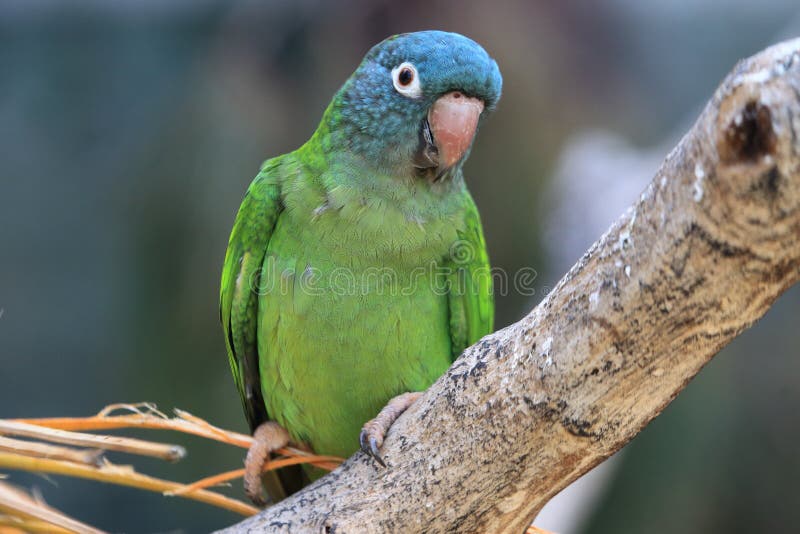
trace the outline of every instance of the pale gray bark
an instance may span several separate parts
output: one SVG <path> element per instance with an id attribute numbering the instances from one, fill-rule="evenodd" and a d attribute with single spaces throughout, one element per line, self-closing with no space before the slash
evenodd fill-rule
<path id="1" fill-rule="evenodd" d="M 226 531 L 231 532 L 522 532 L 545 503 L 561 489 L 627 443 L 670 402 L 722 347 L 762 316 L 777 297 L 800 278 L 800 39 L 777 45 L 737 65 L 721 85 L 692 129 L 669 155 L 643 195 L 579 261 L 546 299 L 521 321 L 487 337 L 468 350 L 393 427 L 382 449 L 389 468 L 381 469 L 360 452 L 340 468 L 299 493 Z"/>

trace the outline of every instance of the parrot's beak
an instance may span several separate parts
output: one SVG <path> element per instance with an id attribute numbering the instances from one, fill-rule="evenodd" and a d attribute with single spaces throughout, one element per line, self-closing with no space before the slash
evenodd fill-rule
<path id="1" fill-rule="evenodd" d="M 472 143 L 477 127 L 479 118 L 484 108 L 484 102 L 477 98 L 469 97 L 458 91 L 453 91 L 438 98 L 431 107 L 428 113 L 428 120 L 434 142 L 438 150 L 440 167 L 450 168 L 462 158 Z"/>
<path id="2" fill-rule="evenodd" d="M 473 141 L 480 115 L 485 107 L 483 101 L 477 98 L 469 97 L 459 91 L 452 91 L 438 98 L 430 108 L 421 128 L 419 148 L 415 156 L 415 166 L 422 173 L 434 172 L 432 177 L 435 182 L 463 158 Z"/>

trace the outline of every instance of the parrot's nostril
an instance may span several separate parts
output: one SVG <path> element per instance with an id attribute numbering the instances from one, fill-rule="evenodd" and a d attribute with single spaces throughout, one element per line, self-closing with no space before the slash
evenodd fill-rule
<path id="1" fill-rule="evenodd" d="M 459 92 L 457 91 L 452 93 L 453 98 L 457 98 L 455 99 L 461 98 L 462 94 Z"/>

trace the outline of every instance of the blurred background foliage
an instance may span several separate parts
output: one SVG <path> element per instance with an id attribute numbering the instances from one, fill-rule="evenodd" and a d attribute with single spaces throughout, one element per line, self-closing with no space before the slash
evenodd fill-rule
<path id="1" fill-rule="evenodd" d="M 87 415 L 112 402 L 152 400 L 162 408 L 180 407 L 227 428 L 246 430 L 229 372 L 217 312 L 218 278 L 231 224 L 245 189 L 263 159 L 294 149 L 310 136 L 328 100 L 372 44 L 393 33 L 433 28 L 457 31 L 478 40 L 497 60 L 506 79 L 500 108 L 481 131 L 466 172 L 481 211 L 493 264 L 510 272 L 531 266 L 539 272 L 536 298 L 512 294 L 498 296 L 498 327 L 520 318 L 636 196 L 723 77 L 739 59 L 800 31 L 800 10 L 794 0 L 766 0 L 641 2 L 630 0 L 579 2 L 293 1 L 150 0 L 108 1 L 4 0 L 0 10 L 0 417 Z M 800 524 L 800 459 L 796 445 L 800 437 L 800 361 L 797 354 L 798 290 L 785 295 L 763 321 L 722 352 L 669 408 L 627 448 L 594 497 L 567 503 L 568 522 L 541 526 L 586 533 L 790 532 Z M 235 522 L 238 517 L 200 504 L 86 482 L 11 473 L 11 482 L 37 487 L 48 503 L 111 532 L 203 532 Z M 174 467 L 143 461 L 140 470 L 187 481 L 241 464 L 242 452 L 190 440 L 190 458 Z"/>

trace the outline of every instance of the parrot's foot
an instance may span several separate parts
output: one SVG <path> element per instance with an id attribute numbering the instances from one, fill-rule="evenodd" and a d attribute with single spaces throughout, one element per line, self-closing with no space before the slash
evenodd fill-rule
<path id="1" fill-rule="evenodd" d="M 399 416 L 407 409 L 421 396 L 422 392 L 407 392 L 391 399 L 375 418 L 367 422 L 362 428 L 360 436 L 360 444 L 363 451 L 374 458 L 381 466 L 386 467 L 386 465 L 380 454 L 379 450 L 383 443 L 385 436 L 389 429 Z"/>
<path id="2" fill-rule="evenodd" d="M 258 506 L 264 507 L 267 502 L 263 497 L 262 478 L 262 470 L 271 452 L 286 446 L 289 442 L 290 438 L 288 433 L 284 428 L 274 421 L 268 421 L 258 426 L 253 434 L 254 442 L 250 447 L 245 459 L 244 489 L 250 500 Z"/>

